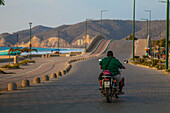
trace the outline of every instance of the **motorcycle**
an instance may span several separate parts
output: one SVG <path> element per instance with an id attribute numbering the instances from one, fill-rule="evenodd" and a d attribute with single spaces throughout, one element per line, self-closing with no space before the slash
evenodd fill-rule
<path id="1" fill-rule="evenodd" d="M 102 88 L 101 92 L 102 96 L 105 96 L 107 102 L 110 103 L 112 101 L 112 97 L 117 98 L 118 98 L 118 94 L 119 88 L 118 84 L 116 84 L 116 81 L 112 75 L 111 77 L 111 72 L 107 70 L 106 69 L 103 73 L 102 80 Z"/>

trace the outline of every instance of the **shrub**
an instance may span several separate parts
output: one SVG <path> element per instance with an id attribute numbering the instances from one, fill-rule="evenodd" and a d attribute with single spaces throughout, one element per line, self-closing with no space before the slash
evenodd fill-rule
<path id="1" fill-rule="evenodd" d="M 130 58 L 129 61 L 132 61 L 133 59 L 134 58 Z"/>
<path id="2" fill-rule="evenodd" d="M 19 65 L 21 64 L 12 64 L 14 65 L 10 66 L 10 68 L 15 68 L 19 69 L 21 67 Z"/>
<path id="3" fill-rule="evenodd" d="M 24 65 L 28 63 L 28 60 L 24 60 L 19 63 L 20 64 L 24 64 Z"/>
<path id="4" fill-rule="evenodd" d="M 165 60 L 161 60 L 161 63 L 165 63 Z"/>
<path id="5" fill-rule="evenodd" d="M 21 64 L 14 64 L 12 65 L 6 64 L 1 67 L 2 68 L 14 68 L 19 69 L 20 68 L 19 65 Z"/>
<path id="6" fill-rule="evenodd" d="M 170 69 L 165 69 L 166 72 L 170 72 Z"/>
<path id="7" fill-rule="evenodd" d="M 137 62 L 133 61 L 130 63 L 137 64 L 139 64 Z"/>
<path id="8" fill-rule="evenodd" d="M 146 55 L 141 56 L 144 58 L 150 58 Z"/>
<path id="9" fill-rule="evenodd" d="M 9 68 L 11 66 L 7 64 L 4 65 L 0 68 Z"/>
<path id="10" fill-rule="evenodd" d="M 157 65 L 159 62 L 159 60 L 157 59 L 151 59 L 151 64 L 152 62 L 153 66 Z"/>
<path id="11" fill-rule="evenodd" d="M 165 69 L 165 65 L 161 65 L 161 69 Z"/>
<path id="12" fill-rule="evenodd" d="M 35 60 L 29 60 L 28 63 L 35 63 Z"/>
<path id="13" fill-rule="evenodd" d="M 153 67 L 158 68 L 159 68 L 159 65 L 156 65 Z"/>
<path id="14" fill-rule="evenodd" d="M 140 56 L 134 56 L 135 60 L 136 59 L 140 58 Z"/>

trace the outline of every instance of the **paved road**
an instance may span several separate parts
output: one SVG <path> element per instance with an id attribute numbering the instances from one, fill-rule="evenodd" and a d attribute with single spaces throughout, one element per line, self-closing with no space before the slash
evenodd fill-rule
<path id="1" fill-rule="evenodd" d="M 105 40 L 101 41 L 101 42 L 98 47 L 92 54 L 93 55 L 99 55 L 103 53 L 107 47 L 110 42 L 110 40 Z"/>
<path id="2" fill-rule="evenodd" d="M 100 72 L 98 63 L 98 59 L 104 57 L 103 55 L 98 58 L 92 59 L 75 63 L 74 62 L 73 67 L 70 73 L 58 79 L 36 85 L 29 88 L 24 88 L 17 91 L 7 92 L 0 96 L 0 112 L 5 113 L 13 112 L 14 113 L 76 113 L 169 113 L 170 99 L 169 100 L 170 88 L 169 90 L 170 82 L 170 77 L 162 74 L 157 71 L 125 64 L 127 69 L 122 72 L 126 79 L 126 86 L 124 90 L 126 94 L 119 97 L 119 99 L 115 99 L 112 103 L 106 103 L 105 98 L 100 96 L 100 92 L 98 90 L 98 82 L 97 77 Z M 116 55 L 118 59 L 122 60 L 131 56 L 127 51 L 131 52 L 131 42 L 115 41 L 110 45 L 109 50 L 113 50 Z M 121 45 L 120 47 L 115 47 L 116 44 Z"/>

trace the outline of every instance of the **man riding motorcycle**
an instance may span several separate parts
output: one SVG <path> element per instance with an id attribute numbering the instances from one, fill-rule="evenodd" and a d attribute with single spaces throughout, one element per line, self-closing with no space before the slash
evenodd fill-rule
<path id="1" fill-rule="evenodd" d="M 113 56 L 113 52 L 112 51 L 108 51 L 107 56 L 108 57 L 103 58 L 100 62 L 100 69 L 102 69 L 102 73 L 105 69 L 107 65 L 107 70 L 109 70 L 112 74 L 116 80 L 118 82 L 116 82 L 119 86 L 119 94 L 123 94 L 122 90 L 124 86 L 124 81 L 125 81 L 124 77 L 122 77 L 120 72 L 119 69 L 125 69 L 125 68 L 120 62 L 120 61 Z M 102 89 L 102 74 L 100 74 L 99 79 L 100 84 L 100 88 L 98 89 Z"/>

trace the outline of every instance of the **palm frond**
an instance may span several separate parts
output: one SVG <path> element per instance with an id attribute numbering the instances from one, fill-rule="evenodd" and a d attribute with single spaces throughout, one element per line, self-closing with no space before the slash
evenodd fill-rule
<path id="1" fill-rule="evenodd" d="M 5 4 L 4 0 L 0 0 L 0 5 L 5 5 Z"/>

